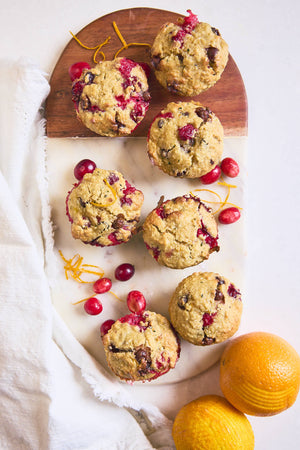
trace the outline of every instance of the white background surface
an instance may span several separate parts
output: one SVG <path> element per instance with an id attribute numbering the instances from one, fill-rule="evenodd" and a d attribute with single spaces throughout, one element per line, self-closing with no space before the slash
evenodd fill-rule
<path id="1" fill-rule="evenodd" d="M 203 20 L 220 29 L 240 70 L 246 86 L 249 105 L 249 123 L 247 193 L 247 235 L 248 249 L 245 293 L 249 330 L 265 330 L 279 335 L 288 340 L 300 353 L 299 318 L 300 287 L 299 234 L 300 212 L 298 203 L 299 189 L 298 173 L 300 168 L 299 127 L 299 21 L 300 9 L 298 0 L 281 1 L 277 0 L 254 0 L 250 2 L 213 0 L 190 0 L 187 6 Z M 36 0 L 13 0 L 9 2 L 0 0 L 0 37 L 1 57 L 17 59 L 21 56 L 29 57 L 47 72 L 51 72 L 61 52 L 69 40 L 68 29 L 76 32 L 93 20 L 109 12 L 130 7 L 145 6 L 167 9 L 184 14 L 186 9 L 182 1 L 173 0 L 165 1 L 124 2 L 113 0 L 109 2 L 65 0 L 40 1 Z M 300 398 L 297 403 L 285 413 L 269 418 L 248 417 L 254 429 L 257 450 L 300 449 Z M 203 375 L 201 386 L 191 383 L 188 388 L 191 398 L 206 393 L 220 393 L 217 378 L 217 370 L 213 369 Z M 166 414 L 171 414 L 175 399 L 180 395 L 175 388 Z"/>

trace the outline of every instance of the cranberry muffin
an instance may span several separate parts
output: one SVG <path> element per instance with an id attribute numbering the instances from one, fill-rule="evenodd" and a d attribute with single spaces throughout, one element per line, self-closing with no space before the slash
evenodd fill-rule
<path id="1" fill-rule="evenodd" d="M 138 125 L 142 121 L 149 106 L 150 95 L 148 89 L 148 83 L 146 73 L 141 65 L 127 58 L 117 58 L 111 61 L 104 61 L 97 64 L 94 68 L 83 70 L 81 77 L 73 81 L 72 92 L 72 99 L 75 105 L 77 116 L 86 127 L 99 135 L 111 137 L 129 135 Z"/>
<path id="2" fill-rule="evenodd" d="M 240 291 L 227 279 L 216 273 L 208 272 L 201 273 L 199 272 L 191 275 L 182 280 L 177 287 L 169 303 L 169 312 L 171 322 L 175 329 L 182 338 L 193 344 L 203 346 L 221 342 L 231 337 L 238 330 L 243 309 Z"/>
<path id="3" fill-rule="evenodd" d="M 71 229 L 72 235 L 75 239 L 79 239 L 84 243 L 103 247 L 120 244 L 128 241 L 136 232 L 144 197 L 142 192 L 131 185 L 120 172 L 107 170 L 97 168 L 91 173 L 86 173 L 80 182 L 75 184 L 73 188 L 67 195 L 66 204 L 67 215 L 71 223 Z"/>
<path id="4" fill-rule="evenodd" d="M 175 366 L 180 354 L 180 345 L 177 337 L 168 320 L 163 316 L 157 313 L 149 311 L 145 311 L 141 314 L 129 314 L 114 322 L 106 334 L 102 338 L 107 362 L 112 371 L 122 380 L 131 381 L 151 381 L 166 373 Z"/>
<path id="5" fill-rule="evenodd" d="M 210 209 L 197 197 L 190 195 L 185 195 L 160 203 L 146 218 L 143 225 L 143 238 L 147 248 L 152 257 L 160 264 L 175 269 L 181 269 L 199 264 L 204 260 L 208 258 L 211 253 L 219 250 L 218 241 L 218 228 L 217 223 Z"/>
<path id="6" fill-rule="evenodd" d="M 228 60 L 228 45 L 221 36 L 219 30 L 203 22 L 199 22 L 197 16 L 188 10 L 189 15 L 183 18 L 177 23 L 168 23 L 164 24 L 158 33 L 153 43 L 151 50 L 151 60 L 155 73 L 157 79 L 161 85 L 173 93 L 185 96 L 195 96 L 206 90 L 215 84 L 220 78 L 224 70 Z"/>
<path id="7" fill-rule="evenodd" d="M 198 102 L 190 101 L 192 102 L 173 102 L 168 104 L 158 115 L 152 123 L 148 135 L 148 155 L 151 161 L 163 171 L 169 175 L 176 177 L 197 178 L 210 172 L 221 160 L 223 149 L 223 128 L 218 118 L 209 108 L 204 106 Z"/>

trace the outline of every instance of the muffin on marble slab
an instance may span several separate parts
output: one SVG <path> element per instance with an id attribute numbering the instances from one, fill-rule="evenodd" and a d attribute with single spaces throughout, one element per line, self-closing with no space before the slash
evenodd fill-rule
<path id="1" fill-rule="evenodd" d="M 174 177 L 197 178 L 206 174 L 212 170 L 221 160 L 223 149 L 223 138 L 224 134 L 222 125 L 217 117 L 209 108 L 204 106 L 198 102 L 190 101 L 192 102 L 171 102 L 156 116 L 149 129 L 147 145 L 149 159 L 164 172 Z"/>
<path id="2" fill-rule="evenodd" d="M 224 277 L 216 273 L 208 272 L 201 273 L 199 272 L 191 275 L 182 280 L 178 285 L 169 303 L 169 312 L 171 322 L 175 329 L 182 338 L 195 345 L 203 346 L 222 342 L 235 334 L 239 327 L 243 308 L 241 298 L 241 294 L 234 284 Z"/>
<path id="3" fill-rule="evenodd" d="M 111 369 L 120 379 L 128 381 L 151 381 L 166 373 L 175 366 L 180 354 L 180 344 L 177 336 L 167 319 L 163 316 L 157 313 L 150 311 L 145 311 L 141 314 L 129 314 L 114 322 L 106 333 L 102 336 L 102 340 L 108 365 Z"/>
<path id="4" fill-rule="evenodd" d="M 184 195 L 160 203 L 154 210 L 149 213 L 144 222 L 143 227 L 143 239 L 150 254 L 159 264 L 164 265 L 170 268 L 181 269 L 196 265 L 207 259 L 212 252 L 219 250 L 218 241 L 218 228 L 216 220 L 210 210 L 198 197 L 190 195 Z"/>
<path id="5" fill-rule="evenodd" d="M 74 80 L 72 87 L 72 99 L 75 105 L 77 116 L 85 126 L 94 132 L 102 136 L 112 137 L 130 135 L 143 119 L 149 106 L 150 96 L 148 89 L 148 83 L 146 73 L 141 65 L 127 58 L 117 58 L 111 61 L 103 61 L 99 63 L 92 69 L 84 69 L 79 79 Z"/>
<path id="6" fill-rule="evenodd" d="M 144 198 L 143 193 L 128 182 L 121 173 L 114 170 L 107 170 L 97 168 L 91 173 L 86 173 L 80 182 L 75 184 L 71 191 L 67 194 L 66 205 L 67 215 L 71 223 L 71 229 L 72 235 L 75 239 L 79 239 L 84 243 L 102 247 L 120 244 L 126 242 L 136 233 Z"/>
<path id="7" fill-rule="evenodd" d="M 206 90 L 215 84 L 220 78 L 226 66 L 228 59 L 228 45 L 221 36 L 219 30 L 204 22 L 200 22 L 195 14 L 188 10 L 189 15 L 183 18 L 177 23 L 167 23 L 163 25 L 155 38 L 151 50 L 151 60 L 155 73 L 157 79 L 161 85 L 173 93 L 185 96 L 195 96 Z"/>

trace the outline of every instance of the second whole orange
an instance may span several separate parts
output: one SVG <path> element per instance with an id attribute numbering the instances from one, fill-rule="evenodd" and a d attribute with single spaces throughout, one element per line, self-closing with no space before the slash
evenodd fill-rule
<path id="1" fill-rule="evenodd" d="M 292 406 L 297 397 L 300 385 L 300 357 L 294 348 L 282 338 L 273 334 L 265 332 L 252 332 L 238 337 L 229 342 L 221 356 L 220 367 L 220 383 L 223 394 L 231 404 L 244 413 L 257 416 L 270 416 L 281 412 Z"/>
<path id="2" fill-rule="evenodd" d="M 198 398 L 192 401 L 181 408 L 176 417 L 173 425 L 172 434 L 177 450 L 254 450 L 254 434 L 250 423 L 246 416 L 235 408 L 223 397 L 216 395 L 207 395 Z"/>

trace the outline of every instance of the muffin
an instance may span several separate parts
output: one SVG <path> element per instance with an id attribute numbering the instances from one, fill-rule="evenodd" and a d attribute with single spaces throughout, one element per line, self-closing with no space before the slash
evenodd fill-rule
<path id="1" fill-rule="evenodd" d="M 108 246 L 120 244 L 128 241 L 136 232 L 144 197 L 142 192 L 129 184 L 119 172 L 97 168 L 91 173 L 86 173 L 80 182 L 74 185 L 73 189 L 69 192 L 66 201 L 66 205 L 67 215 L 71 223 L 71 228 L 72 236 L 76 239 L 80 239 L 83 243 L 101 246 Z"/>
<path id="2" fill-rule="evenodd" d="M 169 312 L 171 322 L 175 329 L 182 338 L 193 344 L 203 346 L 222 342 L 232 336 L 238 330 L 241 318 L 242 308 L 241 294 L 234 284 L 224 277 L 216 273 L 206 272 L 202 273 L 194 273 L 181 281 L 177 287 L 169 303 Z"/>
<path id="3" fill-rule="evenodd" d="M 173 102 L 168 104 L 156 117 L 152 123 L 148 135 L 148 155 L 151 161 L 163 171 L 169 175 L 176 177 L 197 178 L 211 171 L 221 160 L 223 149 L 223 128 L 218 118 L 209 108 L 202 105 L 198 102 L 190 101 L 192 102 Z"/>
<path id="4" fill-rule="evenodd" d="M 173 93 L 186 96 L 195 96 L 206 90 L 215 84 L 220 78 L 224 70 L 228 60 L 228 46 L 221 36 L 219 31 L 215 28 L 204 22 L 199 22 L 197 16 L 188 10 L 189 16 L 183 18 L 177 23 L 168 23 L 164 24 L 158 33 L 153 43 L 151 50 L 151 60 L 155 73 L 157 79 L 161 85 Z"/>
<path id="5" fill-rule="evenodd" d="M 170 268 L 181 269 L 199 264 L 204 260 L 208 258 L 211 253 L 219 250 L 218 241 L 218 230 L 217 223 L 210 209 L 197 197 L 190 195 L 185 195 L 160 203 L 146 218 L 143 225 L 143 238 L 151 256 L 153 256 L 159 264 L 164 265 Z"/>
<path id="6" fill-rule="evenodd" d="M 149 105 L 150 95 L 148 89 L 147 77 L 143 68 L 141 65 L 127 58 L 117 58 L 111 61 L 104 61 L 99 63 L 92 69 L 84 70 L 79 79 L 74 80 L 72 88 L 72 99 L 75 105 L 77 116 L 86 127 L 99 135 L 111 137 L 129 135 L 138 125 L 144 117 Z"/>
<path id="7" fill-rule="evenodd" d="M 129 314 L 114 322 L 109 330 L 102 338 L 107 362 L 112 371 L 122 380 L 133 381 L 150 381 L 157 378 L 174 368 L 180 354 L 180 347 L 178 339 L 168 320 L 163 316 L 157 313 L 149 311 L 145 311 L 141 314 Z"/>

